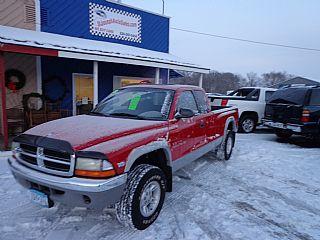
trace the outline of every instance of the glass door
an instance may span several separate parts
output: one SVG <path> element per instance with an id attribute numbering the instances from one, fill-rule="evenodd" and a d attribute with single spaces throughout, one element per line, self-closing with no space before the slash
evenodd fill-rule
<path id="1" fill-rule="evenodd" d="M 90 113 L 93 108 L 94 92 L 93 80 L 93 76 L 92 75 L 84 74 L 73 74 L 73 115 L 77 115 L 86 114 Z"/>

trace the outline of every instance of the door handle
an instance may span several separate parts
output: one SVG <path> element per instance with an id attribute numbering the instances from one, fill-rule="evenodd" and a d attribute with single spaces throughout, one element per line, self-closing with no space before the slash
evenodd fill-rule
<path id="1" fill-rule="evenodd" d="M 206 122 L 202 121 L 200 123 L 200 128 L 204 128 L 205 127 L 205 123 Z"/>

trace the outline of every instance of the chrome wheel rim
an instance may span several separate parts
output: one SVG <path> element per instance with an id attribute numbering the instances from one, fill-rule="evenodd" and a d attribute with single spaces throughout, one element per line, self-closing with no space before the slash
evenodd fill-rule
<path id="1" fill-rule="evenodd" d="M 227 140 L 226 147 L 226 151 L 228 155 L 231 153 L 233 146 L 233 140 L 230 136 Z"/>
<path id="2" fill-rule="evenodd" d="M 242 127 L 244 131 L 248 133 L 253 131 L 254 125 L 254 123 L 252 119 L 245 119 L 242 124 Z"/>
<path id="3" fill-rule="evenodd" d="M 145 217 L 150 217 L 156 210 L 159 204 L 161 195 L 161 189 L 160 184 L 156 181 L 152 181 L 145 186 L 142 192 L 140 200 L 140 210 L 141 214 Z"/>

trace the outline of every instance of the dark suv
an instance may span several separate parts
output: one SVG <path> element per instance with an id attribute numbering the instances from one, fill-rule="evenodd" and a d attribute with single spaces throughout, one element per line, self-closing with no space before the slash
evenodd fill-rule
<path id="1" fill-rule="evenodd" d="M 297 86 L 295 87 L 289 87 L 277 90 L 268 101 L 265 112 L 265 118 L 262 120 L 264 125 L 274 129 L 277 136 L 281 138 L 288 138 L 293 134 L 298 134 L 319 139 L 320 131 L 320 86 Z"/>

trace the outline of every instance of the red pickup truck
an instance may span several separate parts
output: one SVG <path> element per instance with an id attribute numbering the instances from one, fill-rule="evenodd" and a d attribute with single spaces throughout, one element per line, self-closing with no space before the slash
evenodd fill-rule
<path id="1" fill-rule="evenodd" d="M 13 140 L 13 155 L 8 160 L 12 172 L 18 182 L 29 190 L 33 201 L 49 207 L 58 202 L 74 206 L 81 206 L 89 208 L 102 208 L 108 206 L 115 206 L 118 220 L 128 226 L 141 230 L 145 229 L 155 221 L 159 214 L 163 204 L 166 192 L 172 192 L 172 176 L 174 172 L 207 153 L 222 148 L 223 157 L 227 160 L 231 156 L 238 124 L 238 113 L 235 107 L 215 107 L 211 109 L 204 91 L 200 87 L 173 85 L 140 85 L 123 88 L 114 92 L 102 101 L 97 106 L 90 114 L 71 117 L 46 123 L 33 128 Z"/>

